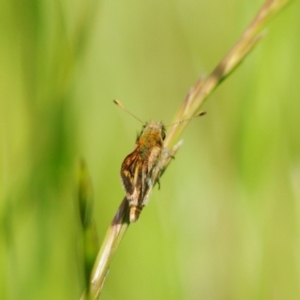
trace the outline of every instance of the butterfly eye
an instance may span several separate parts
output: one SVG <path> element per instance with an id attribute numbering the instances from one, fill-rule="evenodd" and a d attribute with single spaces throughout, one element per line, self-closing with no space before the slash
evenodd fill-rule
<path id="1" fill-rule="evenodd" d="M 166 135 L 164 131 L 162 131 L 161 136 L 162 136 L 162 140 L 165 140 Z"/>

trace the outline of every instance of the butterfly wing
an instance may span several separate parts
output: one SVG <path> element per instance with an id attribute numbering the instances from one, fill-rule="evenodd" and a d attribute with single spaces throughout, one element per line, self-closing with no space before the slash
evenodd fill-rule
<path id="1" fill-rule="evenodd" d="M 152 147 L 147 160 L 144 165 L 145 170 L 142 174 L 146 176 L 143 179 L 142 194 L 142 198 L 141 205 L 143 206 L 147 204 L 154 185 L 159 179 L 161 169 L 159 163 L 161 155 L 161 148 L 159 147 Z"/>
<path id="2" fill-rule="evenodd" d="M 147 204 L 150 195 L 153 187 L 155 183 L 158 179 L 161 170 L 159 166 L 159 162 L 161 154 L 161 147 L 152 147 L 146 157 L 142 157 L 139 147 L 138 145 L 136 149 L 125 158 L 122 164 L 121 171 L 121 176 L 123 184 L 129 204 L 130 208 L 130 222 L 135 222 L 138 218 L 143 206 Z"/>
<path id="3" fill-rule="evenodd" d="M 121 167 L 121 177 L 126 194 L 129 201 L 130 205 L 137 205 L 141 193 L 142 177 L 142 167 L 143 162 L 140 156 L 138 146 L 134 151 L 127 156 L 124 160 Z"/>

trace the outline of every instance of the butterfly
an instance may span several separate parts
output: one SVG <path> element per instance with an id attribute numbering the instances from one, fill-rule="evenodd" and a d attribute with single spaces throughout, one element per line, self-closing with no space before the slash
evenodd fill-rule
<path id="1" fill-rule="evenodd" d="M 168 149 L 164 147 L 164 140 L 166 136 L 166 128 L 162 122 L 151 121 L 144 123 L 131 113 L 125 109 L 123 105 L 117 100 L 113 102 L 144 124 L 140 133 L 137 137 L 134 150 L 130 154 L 126 156 L 121 166 L 120 175 L 129 205 L 129 222 L 132 223 L 137 221 L 143 208 L 148 202 L 153 187 L 156 183 L 160 184 L 159 179 L 163 172 L 166 160 L 173 156 Z M 205 114 L 205 112 L 201 112 L 198 116 Z"/>
<path id="2" fill-rule="evenodd" d="M 121 167 L 121 177 L 126 194 L 127 199 L 129 203 L 129 221 L 134 222 L 138 220 L 141 210 L 147 203 L 153 187 L 155 183 L 159 182 L 160 175 L 163 169 L 160 163 L 165 155 L 168 155 L 168 150 L 163 147 L 163 142 L 165 138 L 165 128 L 163 123 L 150 121 L 144 125 L 142 130 L 137 138 L 134 151 L 127 156 L 124 160 Z"/>

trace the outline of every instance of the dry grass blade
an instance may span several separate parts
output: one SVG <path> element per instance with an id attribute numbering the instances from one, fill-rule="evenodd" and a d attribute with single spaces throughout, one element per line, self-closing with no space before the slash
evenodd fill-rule
<path id="1" fill-rule="evenodd" d="M 207 78 L 202 77 L 191 89 L 178 111 L 173 121 L 175 123 L 183 119 L 190 118 L 199 112 L 200 107 L 212 92 L 227 76 L 231 74 L 234 70 L 243 60 L 263 36 L 261 32 L 266 23 L 272 16 L 276 14 L 287 4 L 292 1 L 286 0 L 267 0 L 262 7 L 255 18 L 238 41 Z M 122 202 L 107 232 L 95 263 L 90 282 L 90 299 L 97 299 L 100 294 L 103 287 L 110 263 L 117 248 L 128 227 L 128 207 L 126 197 Z M 185 122 L 174 125 L 169 131 L 165 141 L 165 147 L 169 148 L 175 143 L 183 129 L 189 123 Z M 174 156 L 180 145 L 181 144 L 177 144 L 172 149 Z M 163 163 L 165 168 L 171 160 L 165 160 Z"/>

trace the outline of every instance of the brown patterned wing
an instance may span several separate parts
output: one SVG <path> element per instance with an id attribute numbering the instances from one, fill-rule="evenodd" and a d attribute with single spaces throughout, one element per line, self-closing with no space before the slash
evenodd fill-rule
<path id="1" fill-rule="evenodd" d="M 133 202 L 132 205 L 137 205 L 141 189 L 142 173 L 142 160 L 139 154 L 139 151 L 138 146 L 134 151 L 127 156 L 124 160 L 121 167 L 121 177 L 126 194 L 127 197 L 130 203 Z"/>
<path id="2" fill-rule="evenodd" d="M 152 147 L 149 152 L 149 155 L 143 159 L 141 156 L 139 147 L 137 146 L 135 150 L 125 158 L 122 164 L 121 171 L 121 176 L 123 183 L 124 188 L 126 192 L 126 196 L 129 203 L 130 209 L 130 213 L 129 218 L 130 222 L 134 222 L 138 220 L 140 213 L 142 209 L 147 203 L 155 182 L 157 182 L 160 172 L 159 162 L 161 154 L 161 147 Z"/>
<path id="3" fill-rule="evenodd" d="M 159 163 L 161 155 L 161 148 L 159 147 L 152 147 L 148 158 L 144 166 L 144 171 L 142 172 L 145 176 L 142 181 L 142 199 L 141 203 L 143 207 L 145 205 L 147 204 L 154 185 L 159 179 L 161 169 Z"/>

